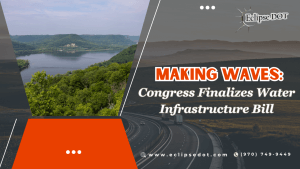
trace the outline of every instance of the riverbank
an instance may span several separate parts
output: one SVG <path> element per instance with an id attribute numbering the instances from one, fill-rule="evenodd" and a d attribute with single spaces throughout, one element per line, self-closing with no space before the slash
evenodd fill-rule
<path id="1" fill-rule="evenodd" d="M 101 49 L 81 49 L 77 50 L 75 49 L 71 50 L 73 49 L 65 50 L 60 49 L 58 50 L 46 49 L 32 50 L 28 50 L 14 51 L 14 52 L 17 57 L 20 56 L 25 56 L 33 54 L 51 53 L 59 53 L 57 52 L 64 53 L 68 53 L 85 52 L 93 52 L 110 51 L 115 51 L 120 50 L 120 51 L 126 48 L 117 48 Z"/>

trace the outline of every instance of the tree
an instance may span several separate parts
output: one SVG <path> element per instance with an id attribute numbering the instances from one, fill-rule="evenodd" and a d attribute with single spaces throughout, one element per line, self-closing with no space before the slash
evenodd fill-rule
<path id="1" fill-rule="evenodd" d="M 34 73 L 30 82 L 26 83 L 25 89 L 31 110 L 33 115 L 38 116 L 104 116 L 117 116 L 120 108 L 123 95 L 125 88 L 126 81 L 129 75 L 131 63 L 126 63 L 125 65 L 113 64 L 106 67 L 98 67 L 96 68 L 92 67 L 82 70 L 78 70 L 64 74 L 53 76 L 47 75 L 45 71 Z"/>

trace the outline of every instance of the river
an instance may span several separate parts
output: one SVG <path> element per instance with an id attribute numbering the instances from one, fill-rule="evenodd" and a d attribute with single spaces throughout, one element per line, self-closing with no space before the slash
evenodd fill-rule
<path id="1" fill-rule="evenodd" d="M 71 71 L 79 69 L 84 69 L 91 65 L 95 63 L 98 63 L 109 59 L 120 52 L 121 51 L 105 51 L 101 52 L 97 51 L 98 52 L 82 52 L 68 53 L 64 52 L 52 53 L 32 54 L 27 56 L 18 56 L 17 59 L 22 59 L 29 60 L 30 64 L 29 68 L 26 69 L 22 71 L 21 72 L 22 79 L 24 84 L 30 81 L 33 74 L 38 71 L 42 71 L 45 70 L 47 74 L 53 75 L 66 73 L 67 71 Z"/>

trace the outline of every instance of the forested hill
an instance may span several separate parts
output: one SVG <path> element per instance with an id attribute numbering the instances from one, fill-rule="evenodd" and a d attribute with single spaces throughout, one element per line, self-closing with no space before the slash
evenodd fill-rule
<path id="1" fill-rule="evenodd" d="M 79 47 L 91 49 L 92 48 L 96 48 L 100 46 L 97 44 L 84 39 L 78 35 L 74 34 L 62 34 L 60 35 L 55 35 L 50 38 L 46 39 L 44 39 L 41 43 L 37 44 L 38 47 L 51 48 L 56 48 L 61 47 L 72 43 L 76 43 L 74 44 Z M 107 48 L 107 46 L 102 46 L 103 48 Z"/>
<path id="2" fill-rule="evenodd" d="M 29 45 L 25 43 L 20 42 L 12 41 L 13 48 L 16 56 L 25 55 L 31 54 L 34 53 L 38 53 L 38 51 L 34 46 L 30 45 Z"/>
<path id="3" fill-rule="evenodd" d="M 128 36 L 129 39 L 135 42 L 138 42 L 139 40 L 139 36 Z"/>
<path id="4" fill-rule="evenodd" d="M 11 36 L 12 41 L 15 41 L 25 43 L 34 46 L 38 48 L 43 47 L 48 47 L 49 45 L 53 47 L 59 47 L 57 46 L 64 44 L 61 42 L 67 42 L 67 44 L 74 43 L 77 45 L 76 42 L 72 42 L 72 40 L 74 40 L 78 41 L 79 43 L 83 42 L 87 44 L 95 44 L 102 47 L 108 46 L 111 47 L 123 47 L 123 49 L 131 45 L 137 44 L 134 41 L 133 42 L 129 36 L 119 35 L 87 35 L 67 34 L 60 34 L 56 35 L 15 35 Z M 83 44 L 80 45 L 84 46 Z"/>
<path id="5" fill-rule="evenodd" d="M 128 46 L 136 44 L 136 43 L 125 36 L 121 35 L 78 35 L 81 37 L 84 39 L 85 39 L 100 45 L 105 45 L 124 46 Z"/>
<path id="6" fill-rule="evenodd" d="M 35 47 L 32 46 L 24 43 L 13 41 L 12 40 L 13 49 L 16 50 L 35 50 Z"/>
<path id="7" fill-rule="evenodd" d="M 26 43 L 36 43 L 41 42 L 52 37 L 54 35 L 13 35 L 15 36 L 10 36 L 12 41 L 16 41 Z"/>
<path id="8" fill-rule="evenodd" d="M 17 35 L 11 36 L 11 40 L 13 41 L 14 45 L 14 51 L 17 56 L 26 55 L 37 53 L 42 53 L 53 52 L 62 51 L 60 52 L 67 51 L 92 51 L 115 50 L 122 50 L 136 43 L 130 40 L 129 36 L 119 35 L 88 35 L 66 34 L 60 34 L 56 35 Z"/>
<path id="9" fill-rule="evenodd" d="M 133 45 L 123 50 L 119 53 L 111 58 L 110 60 L 98 63 L 97 63 L 91 66 L 107 66 L 112 63 L 123 63 L 132 62 L 134 58 L 135 50 L 136 52 L 137 45 Z"/>
<path id="10" fill-rule="evenodd" d="M 31 111 L 34 116 L 117 116 L 120 108 L 127 81 L 131 68 L 132 62 L 122 64 L 113 63 L 105 67 L 98 67 L 96 66 L 87 68 L 83 70 L 79 69 L 62 75 L 59 74 L 53 77 L 54 76 L 47 75 L 45 71 L 39 72 L 39 71 L 34 74 L 30 82 L 26 83 L 25 90 L 27 96 Z"/>

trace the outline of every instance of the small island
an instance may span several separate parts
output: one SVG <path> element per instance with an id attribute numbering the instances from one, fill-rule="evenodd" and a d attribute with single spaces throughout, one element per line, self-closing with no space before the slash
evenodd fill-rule
<path id="1" fill-rule="evenodd" d="M 21 71 L 29 67 L 30 64 L 28 60 L 21 59 L 17 59 L 17 63 L 20 71 Z"/>

